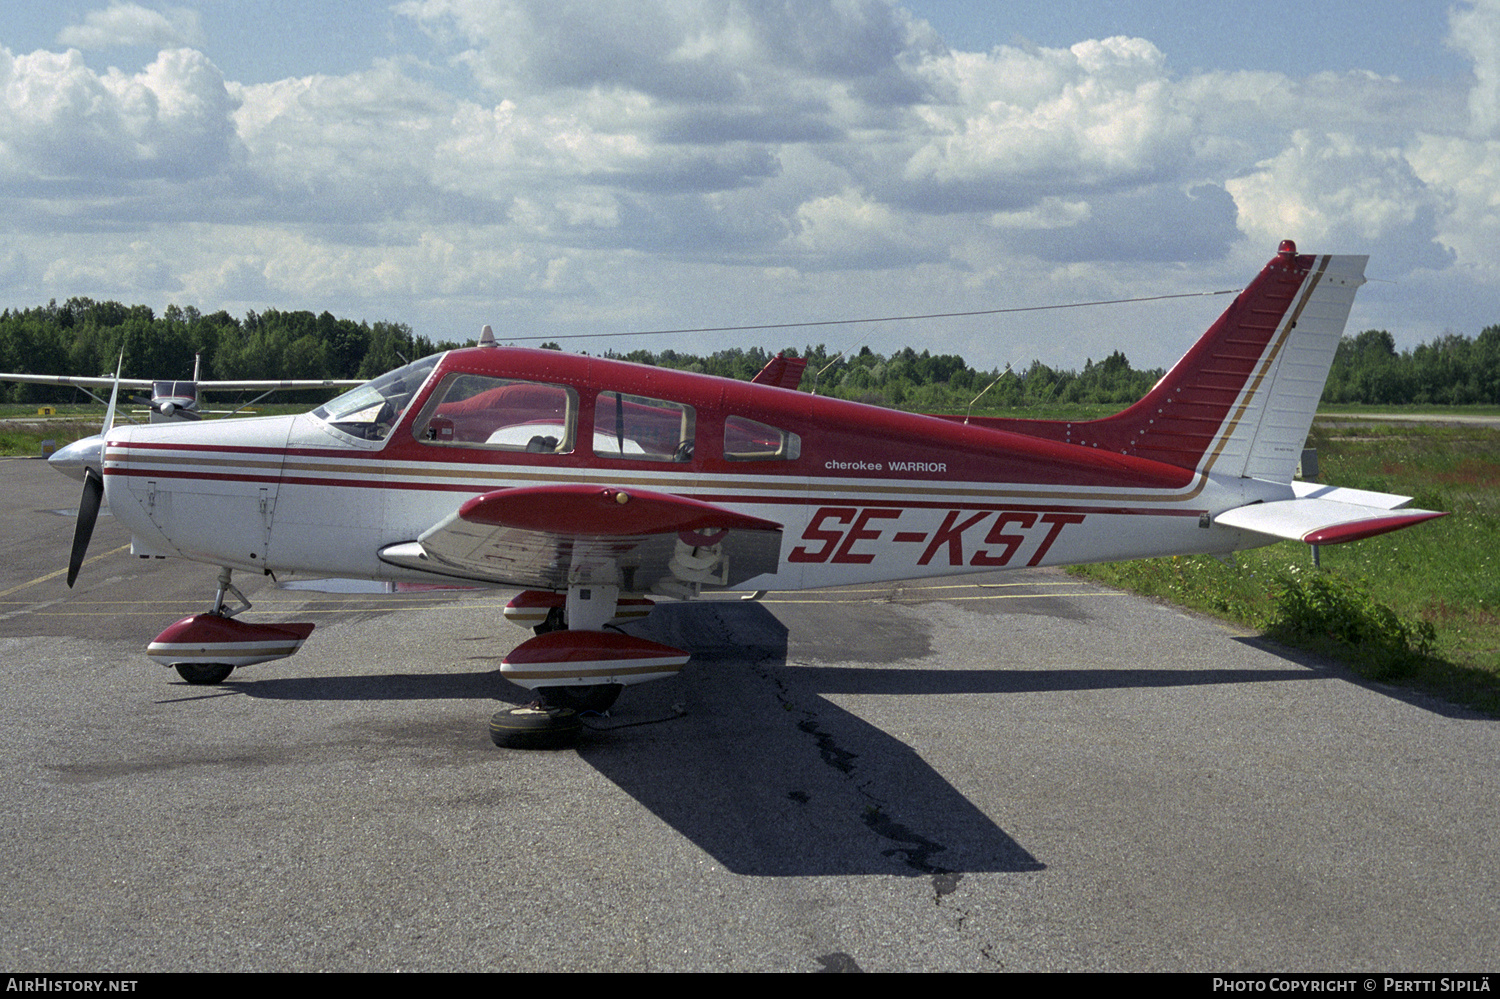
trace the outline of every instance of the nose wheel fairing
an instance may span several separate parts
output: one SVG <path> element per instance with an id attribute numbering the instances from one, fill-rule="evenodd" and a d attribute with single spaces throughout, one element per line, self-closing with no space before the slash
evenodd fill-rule
<path id="1" fill-rule="evenodd" d="M 689 652 L 623 633 L 604 631 L 560 630 L 537 635 L 513 649 L 502 661 L 501 672 L 508 680 L 532 689 L 569 685 L 627 685 L 670 677 L 678 673 L 690 658 Z"/>
<path id="2" fill-rule="evenodd" d="M 147 647 L 147 656 L 164 666 L 221 664 L 238 667 L 271 661 L 295 654 L 316 627 L 313 623 L 268 624 L 247 622 L 210 612 L 204 612 L 177 621 L 162 632 Z"/>
<path id="3" fill-rule="evenodd" d="M 220 570 L 217 590 L 210 610 L 179 620 L 160 633 L 147 647 L 147 656 L 159 664 L 175 668 L 186 681 L 193 684 L 211 684 L 221 682 L 236 668 L 288 657 L 296 653 L 315 628 L 313 623 L 255 623 L 240 621 L 234 616 L 251 608 L 251 603 L 232 582 L 232 571 L 226 567 Z"/>

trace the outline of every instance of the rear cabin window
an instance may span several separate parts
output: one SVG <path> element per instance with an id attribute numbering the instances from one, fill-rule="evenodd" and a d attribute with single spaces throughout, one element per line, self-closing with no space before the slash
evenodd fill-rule
<path id="1" fill-rule="evenodd" d="M 538 453 L 568 453 L 573 449 L 578 407 L 576 391 L 566 386 L 454 372 L 443 379 L 413 426 L 418 440 L 431 444 Z"/>
<path id="2" fill-rule="evenodd" d="M 648 461 L 689 461 L 693 456 L 695 413 L 693 407 L 674 402 L 614 392 L 601 392 L 597 398 L 594 414 L 593 449 L 597 456 Z"/>
<path id="3" fill-rule="evenodd" d="M 730 416 L 725 419 L 724 432 L 724 458 L 731 461 L 794 460 L 800 457 L 800 436 L 744 417 Z"/>

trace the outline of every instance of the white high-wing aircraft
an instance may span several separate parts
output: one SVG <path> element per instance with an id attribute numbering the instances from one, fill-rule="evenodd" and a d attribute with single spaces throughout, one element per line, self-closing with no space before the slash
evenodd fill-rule
<path id="1" fill-rule="evenodd" d="M 133 400 L 149 407 L 151 423 L 200 420 L 204 412 L 200 408 L 199 391 L 260 392 L 259 396 L 239 408 L 250 406 L 276 391 L 320 389 L 357 386 L 362 383 L 356 380 L 264 380 L 200 381 L 199 357 L 195 356 L 192 380 L 160 380 L 119 378 L 115 376 L 71 376 L 22 373 L 0 373 L 0 381 L 77 387 L 101 403 L 105 402 L 93 390 L 113 389 L 116 384 L 127 390 L 150 390 L 150 397 Z"/>
<path id="2" fill-rule="evenodd" d="M 102 492 L 139 556 L 176 556 L 221 567 L 212 608 L 169 627 L 147 649 L 194 684 L 220 682 L 236 667 L 292 655 L 311 632 L 312 624 L 250 624 L 233 615 L 249 606 L 231 583 L 231 571 L 298 572 L 395 581 L 455 580 L 525 589 L 504 615 L 538 632 L 505 657 L 501 674 L 540 695 L 538 706 L 496 713 L 490 731 L 498 744 L 568 737 L 579 725 L 573 709 L 604 709 L 625 685 L 673 675 L 690 653 L 609 629 L 609 622 L 649 611 L 651 597 L 690 598 L 704 591 L 794 589 L 1174 554 L 1225 553 L 1290 538 L 1325 546 L 1399 529 L 1442 514 L 1405 508 L 1409 498 L 1298 482 L 1292 478 L 1367 258 L 1300 254 L 1289 240 L 1221 317 L 1140 402 L 1105 420 L 1062 422 L 910 414 L 796 392 L 795 374 L 773 364 L 750 383 L 551 351 L 481 346 L 430 356 L 382 376 L 305 415 L 193 424 L 121 427 L 108 432 L 101 469 L 85 468 L 85 497 Z M 83 502 L 71 570 L 76 574 L 93 523 Z"/>

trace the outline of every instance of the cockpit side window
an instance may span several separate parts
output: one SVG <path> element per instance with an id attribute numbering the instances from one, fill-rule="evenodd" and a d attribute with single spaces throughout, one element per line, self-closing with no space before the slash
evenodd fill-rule
<path id="1" fill-rule="evenodd" d="M 594 411 L 593 452 L 602 457 L 667 462 L 692 460 L 695 426 L 695 409 L 681 403 L 607 391 L 598 395 Z"/>
<path id="2" fill-rule="evenodd" d="M 726 418 L 724 428 L 724 458 L 731 461 L 781 460 L 796 460 L 800 455 L 800 436 L 744 417 L 730 415 Z"/>
<path id="3" fill-rule="evenodd" d="M 457 372 L 444 377 L 413 424 L 413 433 L 418 440 L 431 444 L 553 454 L 567 453 L 573 450 L 578 408 L 577 392 L 566 386 Z"/>

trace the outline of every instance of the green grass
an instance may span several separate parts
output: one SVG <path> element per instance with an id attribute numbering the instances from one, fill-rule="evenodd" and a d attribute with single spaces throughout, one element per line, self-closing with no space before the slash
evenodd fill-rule
<path id="1" fill-rule="evenodd" d="M 1500 431 L 1483 427 L 1409 424 L 1357 425 L 1319 421 L 1308 442 L 1318 449 L 1322 482 L 1415 496 L 1415 506 L 1447 511 L 1449 516 L 1384 536 L 1320 549 L 1322 570 L 1314 568 L 1309 547 L 1289 541 L 1238 555 L 1232 567 L 1208 557 L 1154 559 L 1075 569 L 1075 573 L 1258 628 L 1279 641 L 1339 658 L 1368 678 L 1403 683 L 1500 716 Z"/>
<path id="2" fill-rule="evenodd" d="M 1379 405 L 1348 403 L 1325 403 L 1319 405 L 1318 413 L 1319 417 L 1357 417 L 1361 415 L 1398 416 L 1432 416 L 1441 417 L 1445 415 L 1482 416 L 1491 417 L 1500 416 L 1500 406 L 1484 405 L 1449 406 L 1429 404 L 1385 404 Z"/>
<path id="3" fill-rule="evenodd" d="M 59 422 L 44 424 L 0 424 L 0 456 L 40 456 L 42 441 L 51 440 L 59 447 L 78 439 L 98 432 L 100 424 L 96 421 L 89 423 L 75 421 Z"/>

